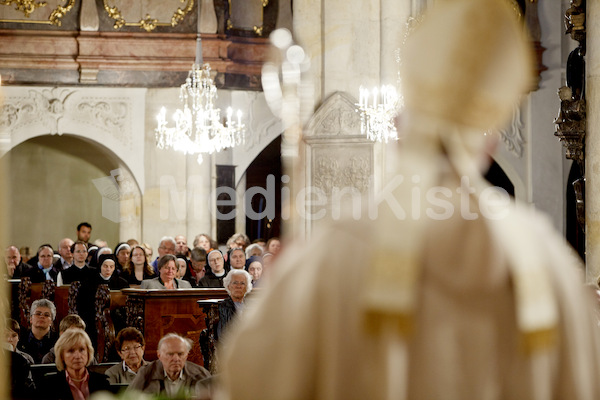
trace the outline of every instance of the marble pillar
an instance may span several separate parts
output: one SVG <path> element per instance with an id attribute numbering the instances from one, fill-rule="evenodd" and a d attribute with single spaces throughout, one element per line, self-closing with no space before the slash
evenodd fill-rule
<path id="1" fill-rule="evenodd" d="M 595 282 L 596 278 L 600 273 L 600 113 L 594 111 L 600 109 L 600 41 L 599 37 L 600 33 L 600 0 L 589 0 L 587 4 L 586 20 L 587 42 L 586 69 L 587 124 L 585 145 L 586 149 L 585 169 L 586 173 L 586 191 L 585 196 L 586 218 L 586 280 Z"/>
<path id="2" fill-rule="evenodd" d="M 217 23 L 217 17 L 215 11 L 214 4 L 213 0 L 202 0 L 200 5 L 201 9 L 200 14 L 200 32 L 205 33 L 216 33 L 218 28 Z"/>

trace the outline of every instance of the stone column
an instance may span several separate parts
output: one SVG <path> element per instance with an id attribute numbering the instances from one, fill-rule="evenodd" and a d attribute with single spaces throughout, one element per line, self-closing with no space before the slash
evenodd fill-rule
<path id="1" fill-rule="evenodd" d="M 600 109 L 600 36 L 600 20 L 599 16 L 600 10 L 600 0 L 587 0 L 586 23 L 587 39 L 586 72 L 587 122 L 586 137 L 586 158 L 585 162 L 586 178 L 586 192 L 585 196 L 586 218 L 586 279 L 593 282 L 600 273 L 600 114 L 596 111 Z"/>
<path id="2" fill-rule="evenodd" d="M 212 158 L 209 154 L 204 154 L 202 163 L 197 163 L 197 155 L 188 155 L 186 162 L 187 180 L 186 184 L 187 196 L 187 205 L 186 234 L 189 246 L 191 246 L 195 236 L 202 233 L 210 233 L 212 224 L 211 203 L 210 197 L 211 189 L 211 170 Z"/>
<path id="3" fill-rule="evenodd" d="M 245 171 L 243 175 L 238 181 L 236 187 L 236 193 L 237 197 L 236 202 L 236 210 L 235 229 L 236 233 L 246 233 L 246 211 L 245 207 L 246 205 L 244 201 L 245 200 L 244 195 L 246 191 L 246 174 Z"/>

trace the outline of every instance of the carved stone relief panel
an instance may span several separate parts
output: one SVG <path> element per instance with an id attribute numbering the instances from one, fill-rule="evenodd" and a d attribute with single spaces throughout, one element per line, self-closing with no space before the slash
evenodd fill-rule
<path id="1" fill-rule="evenodd" d="M 360 118 L 354 106 L 355 100 L 348 94 L 341 92 L 336 92 L 327 99 L 319 109 L 309 123 L 305 132 L 306 137 L 354 136 L 356 137 L 360 136 Z"/>
<path id="2" fill-rule="evenodd" d="M 317 111 L 306 127 L 304 138 L 306 161 L 305 167 L 306 185 L 304 196 L 306 217 L 305 222 L 305 233 L 309 234 L 314 228 L 327 221 L 339 219 L 347 213 L 348 209 L 356 215 L 364 205 L 374 180 L 375 170 L 375 161 L 374 144 L 360 133 L 360 118 L 354 107 L 355 100 L 345 93 L 338 92 L 330 96 Z"/>
<path id="3" fill-rule="evenodd" d="M 344 145 L 334 144 L 313 145 L 312 152 L 312 180 L 313 186 L 323 192 L 327 197 L 330 204 L 336 191 L 348 190 L 363 195 L 367 194 L 372 177 L 372 154 L 371 145 L 367 144 Z"/>
<path id="4" fill-rule="evenodd" d="M 333 143 L 318 143 L 308 147 L 309 154 L 307 162 L 307 185 L 304 192 L 300 194 L 301 202 L 305 204 L 304 209 L 307 233 L 324 222 L 337 220 L 347 215 L 361 213 L 366 203 L 373 180 L 374 170 L 373 144 L 369 143 L 351 143 L 343 144 L 337 141 Z"/>

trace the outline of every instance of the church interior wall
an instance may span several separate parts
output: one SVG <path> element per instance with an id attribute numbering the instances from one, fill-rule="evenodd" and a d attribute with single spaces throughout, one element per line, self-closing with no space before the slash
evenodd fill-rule
<path id="1" fill-rule="evenodd" d="M 186 234 L 190 238 L 201 232 L 215 233 L 214 217 L 211 213 L 210 191 L 214 183 L 214 164 L 235 165 L 238 192 L 245 190 L 244 173 L 252 161 L 283 129 L 281 121 L 270 112 L 261 91 L 239 90 L 219 90 L 219 106 L 231 105 L 235 109 L 242 109 L 248 130 L 245 146 L 207 157 L 201 165 L 197 163 L 195 157 L 157 149 L 154 138 L 155 118 L 160 106 L 175 107 L 179 105 L 179 88 L 93 88 L 80 86 L 76 90 L 89 95 L 105 89 L 112 95 L 127 95 L 137 90 L 133 96 L 136 107 L 132 112 L 136 149 L 118 144 L 107 146 L 131 167 L 126 153 L 140 158 L 130 170 L 141 196 L 122 208 L 118 232 L 119 240 L 129 239 L 132 234 L 156 247 L 162 235 Z M 356 100 L 361 83 L 369 87 L 395 81 L 397 68 L 395 49 L 400 46 L 406 19 L 426 7 L 427 1 L 412 1 L 372 0 L 349 3 L 341 0 L 299 0 L 293 2 L 293 18 L 295 39 L 311 56 L 311 76 L 315 89 L 314 110 L 318 109 L 328 97 L 339 91 Z M 549 214 L 555 226 L 564 229 L 564 193 L 570 162 L 565 160 L 563 147 L 554 136 L 553 121 L 558 111 L 559 102 L 555 91 L 564 83 L 564 55 L 570 39 L 563 34 L 562 17 L 566 1 L 539 1 L 538 7 L 544 51 L 544 64 L 549 68 L 542 75 L 539 89 L 531 94 L 521 111 L 522 126 L 519 131 L 523 138 L 521 154 L 516 156 L 502 141 L 496 159 L 514 183 L 517 196 Z M 374 179 L 380 182 L 384 167 L 383 155 L 375 158 Z M 19 189 L 26 193 L 36 193 L 34 184 L 26 183 Z M 60 235 L 72 235 L 73 226 L 69 225 Z M 93 237 L 100 237 L 103 232 L 100 223 L 98 232 L 94 226 Z M 243 221 L 238 219 L 237 230 L 243 230 Z M 376 145 L 377 154 L 386 154 Z M 114 230 L 106 231 L 106 235 L 115 235 Z M 106 176 L 111 172 L 106 169 L 101 172 Z M 24 224 L 16 223 L 18 230 Z M 87 219 L 80 214 L 78 220 Z"/>

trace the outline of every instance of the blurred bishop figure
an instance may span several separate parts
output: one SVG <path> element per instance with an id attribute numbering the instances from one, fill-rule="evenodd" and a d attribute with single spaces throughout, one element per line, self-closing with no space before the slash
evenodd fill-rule
<path id="1" fill-rule="evenodd" d="M 406 40 L 401 69 L 405 107 L 399 119 L 404 138 L 397 143 L 394 173 L 395 183 L 378 205 L 377 218 L 335 223 L 314 236 L 310 245 L 299 245 L 280 257 L 278 273 L 239 320 L 220 350 L 221 382 L 220 399 L 408 399 L 481 400 L 510 399 L 600 399 L 600 345 L 590 292 L 585 288 L 578 259 L 547 220 L 524 205 L 514 203 L 486 184 L 480 173 L 497 136 L 484 133 L 503 126 L 522 97 L 531 89 L 533 72 L 531 52 L 523 27 L 506 0 L 438 0 Z M 350 251 L 347 243 L 367 243 L 366 251 Z"/>

